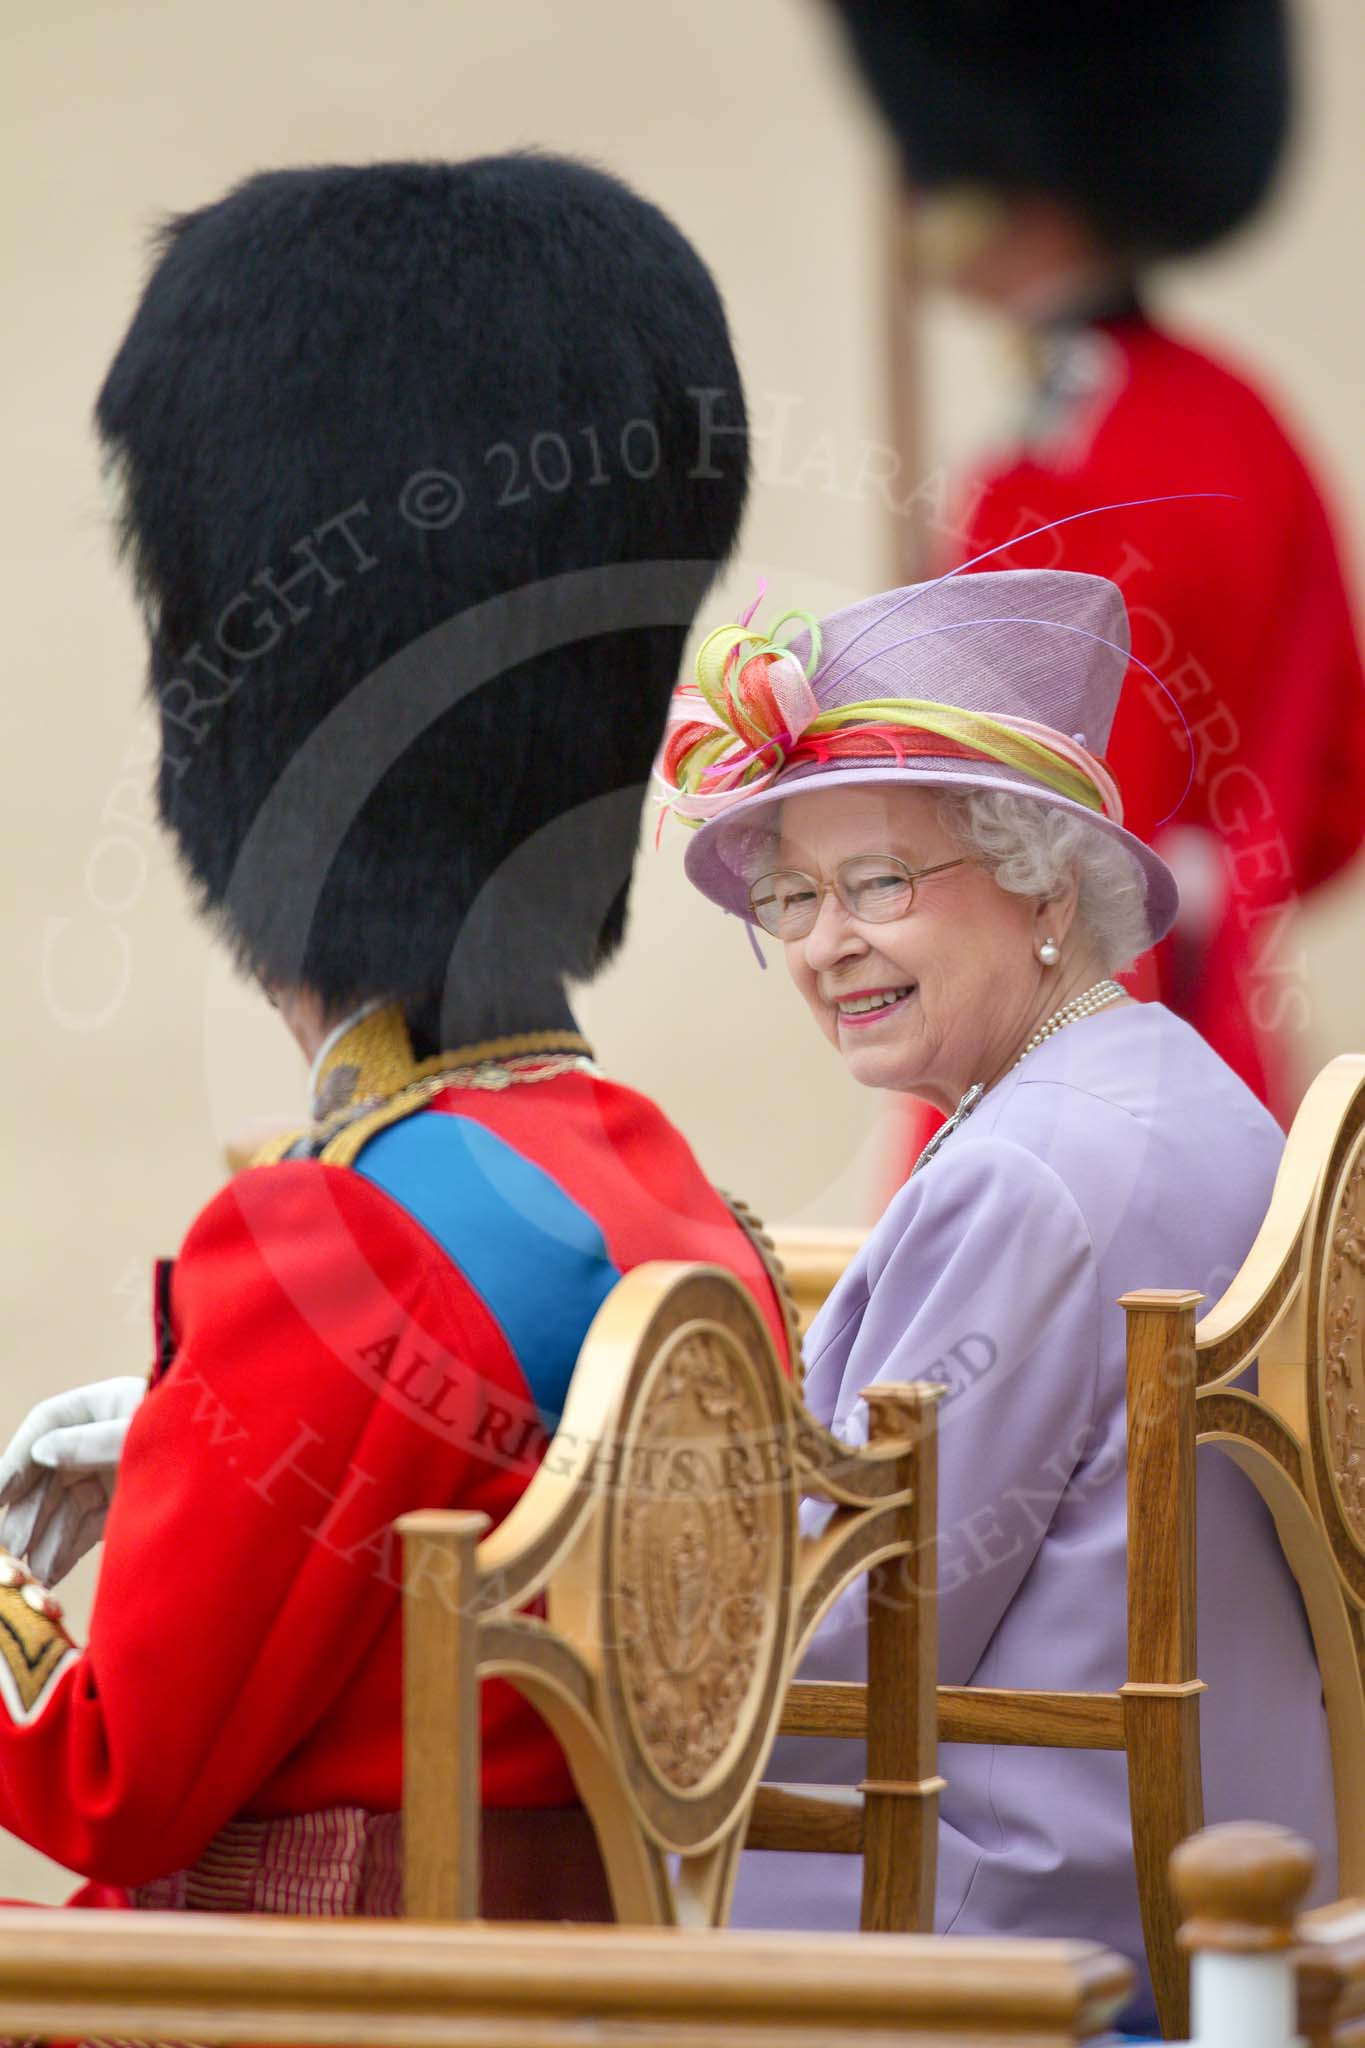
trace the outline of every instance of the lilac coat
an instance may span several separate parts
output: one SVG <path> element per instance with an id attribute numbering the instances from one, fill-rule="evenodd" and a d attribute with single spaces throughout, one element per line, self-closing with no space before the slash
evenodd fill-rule
<path id="1" fill-rule="evenodd" d="M 1267 1207 L 1284 1139 L 1267 1112 L 1193 1031 L 1158 1004 L 1122 1006 L 1068 1026 L 1017 1065 L 900 1191 L 820 1313 L 807 1338 L 807 1400 L 816 1414 L 849 1440 L 866 1432 L 859 1391 L 877 1380 L 940 1379 L 950 1389 L 940 1409 L 940 1682 L 990 1687 L 1115 1690 L 1126 1678 L 1125 1330 L 1116 1297 L 1134 1287 L 1199 1288 L 1212 1303 L 1241 1264 Z M 1266 1511 L 1250 1482 L 1215 1448 L 1199 1451 L 1199 1639 L 1206 1818 L 1256 1818 L 1289 1824 L 1310 1837 L 1322 1857 L 1317 1896 L 1334 1895 L 1335 1841 L 1325 1717 L 1307 1622 Z M 1132 1957 L 1145 1987 L 1130 2017 L 1150 2019 L 1122 1754 L 945 1745 L 936 1924 L 939 1931 L 1090 1937 Z M 749 1853 L 741 1871 L 733 1923 L 744 1926 L 857 1927 L 859 1859 Z M 827 1617 L 802 1675 L 847 1678 L 863 1676 L 864 1589 L 859 1586 Z M 768 1775 L 782 1781 L 854 1782 L 863 1774 L 860 1744 L 789 1739 L 779 1744 Z"/>

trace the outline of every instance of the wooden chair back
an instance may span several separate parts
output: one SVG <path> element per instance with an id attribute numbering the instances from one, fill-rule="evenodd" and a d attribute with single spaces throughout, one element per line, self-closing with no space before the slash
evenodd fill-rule
<path id="1" fill-rule="evenodd" d="M 1202 1825 L 1195 1592 L 1195 1447 L 1214 1444 L 1252 1479 L 1274 1518 L 1281 1547 L 1302 1592 L 1322 1677 L 1332 1751 L 1341 1893 L 1365 1895 L 1365 1056 L 1334 1059 L 1314 1081 L 1293 1123 L 1266 1219 L 1238 1275 L 1219 1301 L 1197 1322 L 1198 1295 L 1139 1292 L 1126 1296 L 1129 1369 L 1129 1527 L 1141 1531 L 1140 1565 L 1129 1548 L 1129 1681 L 1123 1690 L 1134 1837 L 1149 1954 L 1170 1953 L 1172 1908 L 1151 1881 L 1175 1843 Z M 1235 1384 L 1255 1366 L 1256 1392 Z"/>
<path id="2" fill-rule="evenodd" d="M 480 1909 L 479 1680 L 508 1679 L 541 1714 L 560 1742 L 597 1836 L 617 1919 L 630 1923 L 720 1925 L 726 1918 L 739 1853 L 794 1668 L 825 1611 L 860 1574 L 870 1573 L 886 1590 L 934 1529 L 934 1387 L 880 1387 L 869 1400 L 869 1444 L 851 1451 L 811 1418 L 781 1366 L 752 1296 L 720 1268 L 648 1264 L 626 1275 L 597 1314 L 579 1357 L 561 1424 L 524 1496 L 494 1531 L 480 1514 L 433 1511 L 405 1516 L 405 1705 L 404 1848 L 406 1911 L 417 1918 L 474 1918 Z M 932 1602 L 884 1599 L 873 1635 L 878 1684 L 870 1712 L 865 1917 L 875 1927 L 931 1924 L 937 1823 Z M 818 1537 L 802 1534 L 798 1511 L 804 1494 L 830 1503 L 831 1516 Z"/>
<path id="3" fill-rule="evenodd" d="M 1170 1854 L 1203 1825 L 1196 1631 L 1195 1458 L 1197 1444 L 1215 1444 L 1253 1479 L 1274 1517 L 1281 1544 L 1303 1594 L 1322 1674 L 1331 1737 L 1342 1893 L 1365 1898 L 1365 1057 L 1332 1060 L 1309 1090 L 1290 1132 L 1267 1217 L 1239 1273 L 1218 1303 L 1197 1322 L 1198 1293 L 1144 1290 L 1123 1297 L 1128 1324 L 1128 1677 L 1117 1693 L 1014 1692 L 972 1687 L 937 1690 L 939 1741 L 1126 1750 L 1135 1860 L 1148 1960 L 1163 2033 L 1174 2040 L 1188 2031 L 1188 1985 L 1166 1873 Z M 860 1736 L 867 1721 L 863 1687 L 796 1684 L 789 1696 L 782 1732 Z M 835 1805 L 826 1807 L 827 1847 L 858 1848 L 858 1817 Z M 777 1236 L 797 1299 L 809 1290 L 802 1244 Z M 1233 1384 L 1256 1364 L 1257 1392 Z"/>

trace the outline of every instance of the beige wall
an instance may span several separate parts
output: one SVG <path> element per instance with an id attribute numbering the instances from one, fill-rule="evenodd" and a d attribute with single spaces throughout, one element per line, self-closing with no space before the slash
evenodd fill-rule
<path id="1" fill-rule="evenodd" d="M 217 1182 L 221 1136 L 251 1114 L 299 1108 L 300 1064 L 273 1017 L 212 955 L 149 822 L 138 626 L 111 561 L 87 419 L 99 378 L 134 302 L 148 225 L 264 164 L 485 151 L 533 141 L 598 157 L 668 207 L 713 263 L 726 293 L 764 445 L 742 560 L 711 609 L 722 618 L 767 576 L 775 604 L 828 609 L 886 580 L 890 549 L 866 451 L 884 438 L 876 203 L 882 154 L 838 65 L 819 8 L 794 0 L 268 0 L 67 0 L 55 9 L 7 9 L 3 205 L 14 315 L 5 345 L 3 547 L 8 587 L 4 931 L 7 1158 L 0 1243 L 6 1306 L 2 1432 L 44 1391 L 146 1364 L 146 1272 Z M 581 1009 L 608 1068 L 663 1100 L 717 1178 L 773 1217 L 852 1221 L 865 1214 L 875 1179 L 876 1104 L 847 1083 L 796 1010 L 777 970 L 759 975 L 738 926 L 722 923 L 679 882 L 679 834 L 666 832 L 664 854 L 646 856 L 629 947 Z M 1311 0 L 1317 126 L 1274 225 L 1171 294 L 1273 372 L 1315 440 L 1349 513 L 1365 511 L 1365 399 L 1358 368 L 1365 316 L 1356 225 L 1364 160 L 1358 117 L 1365 25 L 1357 0 Z M 1360 883 L 1311 919 L 1309 942 L 1322 1047 L 1365 1037 Z M 940 315 L 929 336 L 940 451 L 964 447 L 990 413 L 996 343 Z M 62 1896 L 62 1874 L 0 1839 L 0 1891 Z M 84 1623 L 90 1567 L 71 1583 L 72 1616 Z"/>

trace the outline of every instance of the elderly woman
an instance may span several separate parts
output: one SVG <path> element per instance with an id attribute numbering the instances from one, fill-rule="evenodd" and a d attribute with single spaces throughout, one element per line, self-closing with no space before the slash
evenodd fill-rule
<path id="1" fill-rule="evenodd" d="M 1125 1325 L 1115 1297 L 1136 1286 L 1196 1288 L 1217 1297 L 1246 1254 L 1269 1201 L 1283 1139 L 1263 1107 L 1195 1033 L 1159 1004 L 1135 1004 L 1112 977 L 1169 927 L 1177 903 L 1173 879 L 1156 854 L 1122 828 L 1119 796 L 1101 758 L 1129 655 L 1124 601 L 1112 583 L 1082 574 L 1017 572 L 959 576 L 874 597 L 797 632 L 723 628 L 700 651 L 697 688 L 679 692 L 660 767 L 674 809 L 700 822 L 685 867 L 706 896 L 773 935 L 817 1026 L 862 1085 L 923 1096 L 951 1119 L 887 1209 L 809 1333 L 806 1386 L 811 1407 L 839 1432 L 858 1434 L 861 1391 L 878 1380 L 941 1379 L 941 1681 L 1007 1688 L 1115 1688 L 1125 1680 Z M 1268 1515 L 1247 1479 L 1212 1453 L 1200 1458 L 1199 1607 L 1206 1801 L 1210 1819 L 1261 1816 L 1312 1835 L 1331 1885 L 1334 1837 L 1324 1716 L 1309 1631 Z M 955 1746 L 946 1751 L 936 1922 L 943 1931 L 1089 1935 L 1142 1960 L 1122 1755 Z M 850 1858 L 748 1857 L 736 1917 L 751 1924 L 856 1925 L 858 1872 Z M 850 1596 L 816 1639 L 810 1676 L 860 1676 L 864 1614 Z M 774 1775 L 829 1781 L 861 1775 L 851 1744 L 787 1743 Z"/>

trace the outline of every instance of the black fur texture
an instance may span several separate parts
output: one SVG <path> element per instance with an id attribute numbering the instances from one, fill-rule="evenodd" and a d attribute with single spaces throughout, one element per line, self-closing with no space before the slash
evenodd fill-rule
<path id="1" fill-rule="evenodd" d="M 123 494 L 123 538 L 148 615 L 151 687 L 162 715 L 159 808 L 206 908 L 264 982 L 313 989 L 334 1013 L 373 995 L 399 996 L 428 1037 L 550 1022 L 564 981 L 591 976 L 620 940 L 646 782 L 692 615 L 737 536 L 749 469 L 743 399 L 721 302 L 706 268 L 669 219 L 613 178 L 574 161 L 524 153 L 456 164 L 412 163 L 267 172 L 163 229 L 154 270 L 97 402 L 97 428 Z"/>
<path id="2" fill-rule="evenodd" d="M 910 179 L 926 189 L 967 182 L 1002 191 L 1048 193 L 1073 203 L 1113 250 L 1136 262 L 1206 248 L 1251 215 L 1268 189 L 1287 135 L 1291 98 L 1286 0 L 834 0 L 849 32 L 858 67 L 899 143 Z"/>

